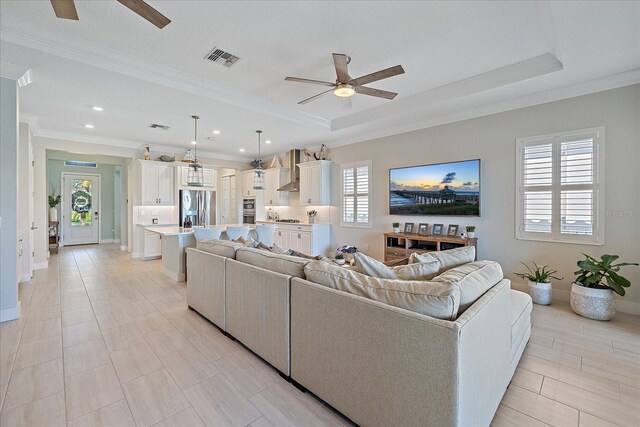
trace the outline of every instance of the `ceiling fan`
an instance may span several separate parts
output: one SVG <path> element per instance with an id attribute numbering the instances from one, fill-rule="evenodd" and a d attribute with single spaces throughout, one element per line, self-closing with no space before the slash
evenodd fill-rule
<path id="1" fill-rule="evenodd" d="M 171 22 L 168 18 L 142 0 L 116 0 L 154 25 L 161 29 Z M 58 18 L 74 20 L 79 20 L 74 0 L 50 0 L 55 13 Z"/>
<path id="2" fill-rule="evenodd" d="M 332 88 L 297 103 L 299 104 L 305 104 L 314 100 L 329 92 L 333 92 L 337 96 L 343 98 L 349 98 L 357 93 L 359 94 L 383 98 L 391 100 L 397 96 L 398 93 L 371 88 L 364 85 L 405 73 L 401 65 L 399 65 L 385 69 L 353 79 L 349 76 L 347 66 L 350 62 L 351 58 L 344 54 L 333 53 L 333 57 L 337 78 L 335 83 L 316 80 L 293 77 L 286 77 L 285 80 L 289 81 L 321 85 L 330 87 Z"/>

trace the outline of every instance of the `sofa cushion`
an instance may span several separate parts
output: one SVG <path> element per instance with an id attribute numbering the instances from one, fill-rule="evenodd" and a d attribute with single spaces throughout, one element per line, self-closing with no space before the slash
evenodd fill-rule
<path id="1" fill-rule="evenodd" d="M 462 313 L 487 291 L 504 278 L 503 273 L 499 264 L 494 261 L 478 261 L 467 263 L 454 268 L 450 269 L 434 278 L 433 280 L 439 282 L 444 282 L 456 284 L 460 289 L 460 302 L 458 315 Z"/>
<path id="2" fill-rule="evenodd" d="M 295 277 L 301 278 L 305 278 L 304 267 L 310 260 L 287 255 L 273 253 L 258 249 L 244 247 L 237 250 L 236 255 L 236 260 L 268 270 Z"/>
<path id="3" fill-rule="evenodd" d="M 475 246 L 467 246 L 448 250 L 434 251 L 423 254 L 412 253 L 409 260 L 409 263 L 425 262 L 436 259 L 440 261 L 440 269 L 438 275 L 452 268 L 474 261 L 476 252 Z"/>
<path id="4" fill-rule="evenodd" d="M 532 298 L 526 293 L 514 290 L 510 290 L 511 310 L 511 341 L 512 351 L 516 350 L 521 340 L 526 335 L 526 330 L 530 325 L 530 319 L 532 311 Z"/>
<path id="5" fill-rule="evenodd" d="M 307 279 L 318 284 L 408 310 L 436 318 L 448 320 L 454 320 L 457 314 L 460 294 L 457 286 L 446 282 L 410 281 L 383 279 L 368 276 L 349 269 L 322 261 L 312 261 L 306 266 L 304 271 Z"/>
<path id="6" fill-rule="evenodd" d="M 235 259 L 236 255 L 236 250 L 245 246 L 241 243 L 233 242 L 228 240 L 212 239 L 205 239 L 197 242 L 197 249 L 217 255 L 229 258 Z"/>
<path id="7" fill-rule="evenodd" d="M 405 265 L 390 267 L 379 261 L 360 252 L 354 253 L 356 271 L 365 275 L 385 279 L 416 280 L 430 280 L 438 274 L 440 263 L 438 260 L 430 260 L 426 262 L 422 262 Z"/>

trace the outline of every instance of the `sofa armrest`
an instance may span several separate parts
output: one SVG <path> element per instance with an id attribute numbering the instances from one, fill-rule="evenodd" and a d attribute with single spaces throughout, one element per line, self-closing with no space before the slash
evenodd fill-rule
<path id="1" fill-rule="evenodd" d="M 436 319 L 354 295 L 325 287 L 305 280 L 294 278 L 291 282 L 291 377 L 360 425 L 440 426 L 457 424 L 458 328 L 454 322 Z"/>
<path id="2" fill-rule="evenodd" d="M 188 305 L 223 330 L 225 330 L 225 278 L 226 262 L 227 258 L 193 248 L 187 248 L 187 301 Z"/>
<path id="3" fill-rule="evenodd" d="M 472 305 L 454 322 L 459 330 L 459 349 L 458 354 L 459 424 L 464 426 L 469 425 L 489 425 L 511 379 L 510 359 L 511 331 L 510 280 L 503 279 L 489 290 Z"/>

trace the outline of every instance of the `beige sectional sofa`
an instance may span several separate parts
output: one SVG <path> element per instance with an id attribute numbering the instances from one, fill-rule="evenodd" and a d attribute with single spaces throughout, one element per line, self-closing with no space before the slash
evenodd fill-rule
<path id="1" fill-rule="evenodd" d="M 446 295 L 458 299 L 453 320 L 441 319 L 382 302 L 387 296 L 385 279 L 365 278 L 361 273 L 345 273 L 342 267 L 311 260 L 274 254 L 256 249 L 241 248 L 231 251 L 214 250 L 201 246 L 188 250 L 188 304 L 272 365 L 299 386 L 308 389 L 356 423 L 363 426 L 488 426 L 510 381 L 530 335 L 531 300 L 528 295 L 510 289 L 510 281 L 496 274 L 496 264 L 484 261 L 441 270 L 432 281 L 462 288 Z M 328 282 L 314 274 L 322 269 L 342 278 L 336 282 Z M 359 281 L 366 284 L 360 290 L 348 281 Z M 339 286 L 351 286 L 350 292 L 340 291 Z"/>

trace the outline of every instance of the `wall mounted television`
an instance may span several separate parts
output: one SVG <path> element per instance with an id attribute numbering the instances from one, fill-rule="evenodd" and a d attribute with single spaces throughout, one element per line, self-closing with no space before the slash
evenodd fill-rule
<path id="1" fill-rule="evenodd" d="M 389 211 L 391 215 L 426 215 L 449 216 L 480 216 L 480 159 L 389 169 Z"/>

